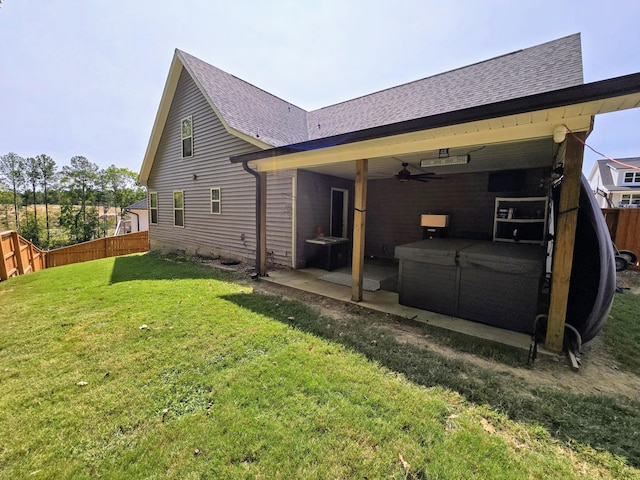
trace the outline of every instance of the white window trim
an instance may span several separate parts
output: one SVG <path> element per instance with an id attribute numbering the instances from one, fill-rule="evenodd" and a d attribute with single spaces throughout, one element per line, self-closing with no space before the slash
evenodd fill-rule
<path id="1" fill-rule="evenodd" d="M 180 122 L 180 149 L 182 158 L 192 158 L 194 155 L 194 149 L 193 132 L 194 128 L 192 115 L 182 118 Z M 191 135 L 187 137 L 184 137 L 182 131 L 182 124 L 185 120 L 189 120 L 191 127 Z M 191 146 L 191 155 L 185 156 L 184 153 L 184 149 L 183 144 L 185 139 L 190 138 Z"/>
<path id="2" fill-rule="evenodd" d="M 637 194 L 622 194 L 621 196 L 620 205 L 629 205 L 633 204 L 638 205 L 640 204 L 640 194 L 636 193 Z"/>
<path id="3" fill-rule="evenodd" d="M 628 185 L 632 185 L 639 184 L 640 182 L 640 171 L 634 171 L 629 171 L 623 172 L 623 184 Z M 627 180 L 626 178 L 630 173 L 631 175 L 631 180 Z"/>
<path id="4" fill-rule="evenodd" d="M 149 191 L 149 224 L 152 225 L 158 225 L 159 223 L 159 212 L 158 197 L 158 193 L 154 191 L 154 192 Z M 152 196 L 155 196 L 156 202 L 156 207 L 152 207 L 152 202 L 151 200 Z M 151 211 L 152 213 L 152 209 L 156 211 L 156 222 L 152 221 L 153 217 Z"/>
<path id="5" fill-rule="evenodd" d="M 221 188 L 219 187 L 212 187 L 210 190 L 210 203 L 211 201 L 210 209 L 210 213 L 214 215 L 220 215 L 221 213 Z M 213 193 L 214 191 L 218 191 L 218 200 L 213 200 Z M 213 207 L 214 203 L 218 203 L 218 212 L 213 212 Z"/>
<path id="6" fill-rule="evenodd" d="M 172 192 L 173 212 L 173 224 L 175 227 L 184 228 L 185 220 L 185 199 L 184 190 L 177 190 Z M 182 196 L 182 208 L 176 208 L 175 205 L 175 194 L 179 192 Z M 175 223 L 176 218 L 175 213 L 178 209 L 182 211 L 182 220 L 183 224 L 179 225 Z"/>

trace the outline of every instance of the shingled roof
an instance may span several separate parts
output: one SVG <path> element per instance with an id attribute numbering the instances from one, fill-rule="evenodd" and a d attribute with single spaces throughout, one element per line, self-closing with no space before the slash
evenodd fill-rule
<path id="1" fill-rule="evenodd" d="M 144 184 L 150 172 L 181 71 L 186 70 L 229 132 L 264 149 L 289 145 L 435 115 L 576 86 L 583 84 L 580 34 L 574 34 L 563 38 L 520 50 L 468 66 L 401 85 L 309 112 L 180 50 L 176 50 L 140 173 L 140 179 Z"/>
<path id="2" fill-rule="evenodd" d="M 313 111 L 308 112 L 184 52 L 177 51 L 184 65 L 230 127 L 273 146 L 280 146 L 427 116 L 583 84 L 580 33 L 566 37 L 444 73 L 401 85 Z"/>
<path id="3" fill-rule="evenodd" d="M 308 116 L 309 130 L 309 140 L 433 115 L 559 89 L 583 84 L 580 33 L 570 36 L 454 70 L 395 87 L 311 112 Z"/>

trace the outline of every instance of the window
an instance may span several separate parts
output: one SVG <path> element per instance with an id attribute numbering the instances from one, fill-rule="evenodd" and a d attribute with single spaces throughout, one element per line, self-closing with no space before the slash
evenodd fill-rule
<path id="1" fill-rule="evenodd" d="M 157 192 L 149 192 L 149 200 L 150 222 L 152 224 L 158 224 L 158 199 Z"/>
<path id="2" fill-rule="evenodd" d="M 174 225 L 184 227 L 184 191 L 173 191 L 174 213 Z"/>
<path id="3" fill-rule="evenodd" d="M 184 118 L 181 122 L 182 156 L 184 158 L 193 156 L 193 141 L 192 116 Z"/>
<path id="4" fill-rule="evenodd" d="M 211 213 L 214 214 L 220 214 L 221 212 L 221 193 L 220 188 L 211 188 Z"/>
<path id="5" fill-rule="evenodd" d="M 640 183 L 640 171 L 635 171 L 637 172 L 626 172 L 624 178 L 624 183 Z"/>
<path id="6" fill-rule="evenodd" d="M 621 198 L 620 205 L 620 206 L 635 205 L 640 205 L 640 194 L 623 194 Z"/>

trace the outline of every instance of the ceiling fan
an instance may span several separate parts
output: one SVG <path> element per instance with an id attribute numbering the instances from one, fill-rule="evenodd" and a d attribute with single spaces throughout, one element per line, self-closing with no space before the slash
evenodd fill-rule
<path id="1" fill-rule="evenodd" d="M 426 172 L 422 173 L 413 174 L 406 168 L 410 165 L 404 161 L 402 164 L 402 168 L 395 177 L 402 183 L 412 180 L 423 182 L 427 182 L 430 180 L 442 180 L 442 177 L 434 177 L 435 173 L 430 172 Z"/>

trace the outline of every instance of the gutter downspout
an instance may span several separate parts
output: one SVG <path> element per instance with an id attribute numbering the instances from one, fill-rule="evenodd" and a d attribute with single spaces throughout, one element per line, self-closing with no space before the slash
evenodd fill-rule
<path id="1" fill-rule="evenodd" d="M 256 217 L 256 259 L 255 272 L 260 276 L 265 276 L 266 272 L 261 271 L 262 258 L 261 257 L 261 238 L 262 222 L 261 215 L 262 203 L 261 178 L 260 174 L 248 166 L 248 161 L 244 161 L 242 164 L 244 170 L 252 175 L 256 178 L 256 201 L 255 199 L 256 209 L 255 213 Z"/>
<path id="2" fill-rule="evenodd" d="M 139 214 L 136 213 L 128 209 L 125 209 L 124 211 L 134 215 L 136 216 L 137 226 L 137 230 L 135 231 L 139 232 L 140 231 Z"/>

